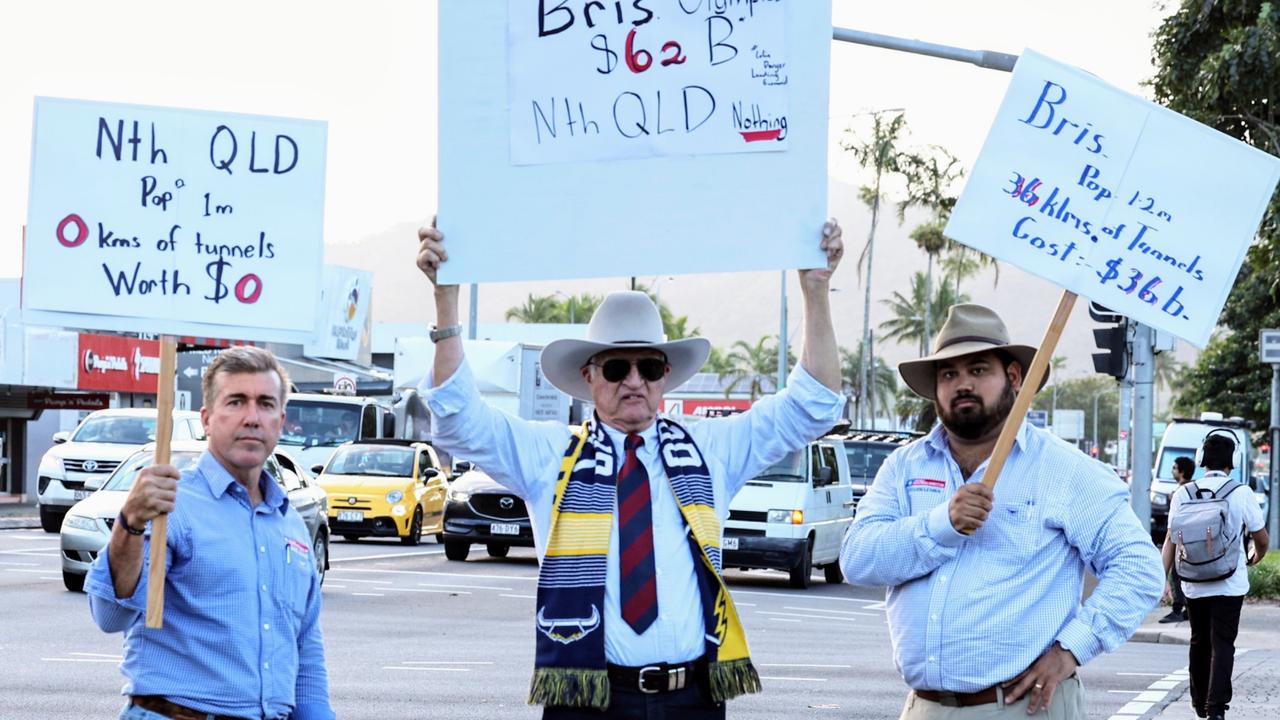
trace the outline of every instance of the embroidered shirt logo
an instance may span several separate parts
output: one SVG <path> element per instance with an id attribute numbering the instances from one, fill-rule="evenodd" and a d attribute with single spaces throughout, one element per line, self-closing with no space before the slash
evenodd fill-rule
<path id="1" fill-rule="evenodd" d="M 946 487 L 946 482 L 942 480 L 925 478 L 914 478 L 908 480 L 907 485 L 908 489 L 931 489 L 940 490 Z"/>

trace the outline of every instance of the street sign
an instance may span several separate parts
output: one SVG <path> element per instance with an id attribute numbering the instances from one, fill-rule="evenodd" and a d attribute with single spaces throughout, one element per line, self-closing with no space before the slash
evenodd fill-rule
<path id="1" fill-rule="evenodd" d="M 1261 362 L 1265 364 L 1280 364 L 1280 329 L 1264 329 L 1260 331 L 1259 349 Z"/>
<path id="2" fill-rule="evenodd" d="M 1046 428 L 1048 424 L 1048 411 L 1044 410 L 1029 410 L 1027 413 L 1027 419 L 1033 426 L 1041 428 Z"/>

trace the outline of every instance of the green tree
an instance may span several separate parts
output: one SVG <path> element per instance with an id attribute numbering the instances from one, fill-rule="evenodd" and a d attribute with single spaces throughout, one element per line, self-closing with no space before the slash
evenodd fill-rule
<path id="1" fill-rule="evenodd" d="M 959 160 L 944 148 L 934 145 L 922 150 L 905 154 L 900 161 L 900 172 L 906 182 L 906 196 L 898 205 L 899 223 L 904 222 L 907 209 L 915 207 L 925 209 L 929 215 L 927 221 L 912 229 L 909 236 L 926 255 L 927 263 L 924 288 L 923 337 L 928 339 L 938 325 L 931 323 L 934 316 L 932 309 L 934 267 L 936 259 L 954 243 L 944 235 L 945 225 L 958 198 L 950 192 L 952 187 L 963 176 L 964 172 Z"/>
<path id="2" fill-rule="evenodd" d="M 554 296 L 547 295 L 537 296 L 530 294 L 523 305 L 508 309 L 505 315 L 506 320 L 524 323 L 552 323 L 559 322 L 563 310 Z"/>
<path id="3" fill-rule="evenodd" d="M 728 373 L 732 367 L 728 358 L 728 354 L 724 349 L 717 346 L 713 346 L 707 359 L 700 371 L 705 372 L 714 373 L 718 375 L 723 375 Z"/>
<path id="4" fill-rule="evenodd" d="M 898 382 L 897 372 L 880 357 L 875 357 L 871 374 L 873 381 L 870 385 L 874 397 L 869 398 L 862 390 L 862 372 L 864 365 L 862 361 L 861 346 L 851 350 L 843 347 L 839 349 L 841 363 L 842 383 L 846 393 L 854 402 L 856 418 L 862 418 L 864 406 L 881 407 L 887 415 L 892 413 Z M 863 420 L 855 419 L 860 427 L 869 427 L 870 423 L 863 424 Z M 869 411 L 867 416 L 874 417 Z"/>
<path id="5" fill-rule="evenodd" d="M 918 348 L 921 356 L 927 355 L 927 347 L 932 338 L 931 329 L 941 328 L 951 306 L 957 303 L 969 302 L 968 295 L 955 296 L 950 286 L 944 284 L 935 291 L 931 301 L 927 299 L 926 290 L 928 282 L 926 273 L 915 272 L 912 277 L 910 299 L 897 290 L 892 292 L 890 298 L 880 301 L 893 312 L 893 317 L 878 326 L 882 333 L 882 340 L 892 340 L 912 344 Z"/>
<path id="6" fill-rule="evenodd" d="M 740 340 L 735 342 L 725 357 L 727 368 L 718 374 L 722 383 L 728 380 L 725 391 L 726 399 L 744 383 L 748 384 L 750 395 L 753 401 L 762 395 L 775 389 L 775 378 L 778 354 L 776 337 L 763 336 L 753 344 Z"/>
<path id="7" fill-rule="evenodd" d="M 937 417 L 934 403 L 919 396 L 907 386 L 903 385 L 897 391 L 895 403 L 895 409 L 898 420 L 903 425 L 920 432 L 926 432 L 931 429 Z"/>
<path id="8" fill-rule="evenodd" d="M 678 315 L 663 301 L 651 287 L 642 283 L 637 283 L 635 287 L 637 291 L 646 293 L 658 308 L 664 329 L 664 333 L 668 340 L 682 339 L 699 335 L 701 330 L 696 327 L 690 329 L 688 316 Z"/>
<path id="9" fill-rule="evenodd" d="M 1183 0 L 1154 33 L 1153 58 L 1157 73 L 1150 84 L 1157 102 L 1273 155 L 1280 155 L 1280 126 L 1277 122 L 1280 85 L 1280 16 L 1274 3 L 1260 0 Z M 1269 421 L 1270 370 L 1257 362 L 1259 328 L 1280 327 L 1280 213 L 1274 196 L 1219 320 L 1220 327 L 1194 366 L 1187 370 L 1174 403 L 1179 414 L 1207 410 L 1245 417 L 1265 426 Z"/>
<path id="10" fill-rule="evenodd" d="M 1080 378 L 1067 379 L 1054 383 L 1057 390 L 1057 408 L 1062 409 L 1079 409 L 1085 412 L 1084 436 L 1086 440 L 1093 441 L 1094 404 L 1095 396 L 1097 401 L 1097 439 L 1100 448 L 1105 448 L 1108 443 L 1115 440 L 1118 430 L 1119 390 L 1115 380 L 1107 376 L 1093 374 Z M 1053 393 L 1041 392 L 1035 398 L 1032 405 L 1034 409 L 1053 411 Z"/>
<path id="11" fill-rule="evenodd" d="M 899 111 L 871 112 L 872 122 L 869 138 L 856 138 L 842 144 L 843 149 L 852 152 L 862 167 L 872 169 L 874 183 L 861 189 L 859 197 L 871 207 L 871 220 L 867 240 L 860 253 L 857 266 L 860 276 L 864 276 L 865 286 L 862 351 L 859 357 L 873 358 L 870 318 L 872 267 L 875 238 L 878 226 L 880 209 L 884 196 L 883 184 L 887 176 L 898 172 L 901 155 L 898 142 L 906 130 L 905 116 Z M 860 368 L 859 386 L 864 387 L 870 382 L 874 387 L 874 374 L 868 366 Z M 859 407 L 858 423 L 862 424 L 862 408 Z M 873 410 L 875 394 L 871 393 L 871 397 Z M 853 135 L 853 131 L 849 129 L 848 134 Z"/>

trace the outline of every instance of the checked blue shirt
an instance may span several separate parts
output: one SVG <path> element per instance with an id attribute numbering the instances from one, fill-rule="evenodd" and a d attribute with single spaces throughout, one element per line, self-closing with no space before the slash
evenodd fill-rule
<path id="1" fill-rule="evenodd" d="M 251 509 L 247 493 L 208 451 L 203 454 L 195 468 L 182 472 L 175 508 L 168 519 L 164 628 L 145 628 L 150 531 L 145 537 L 143 574 L 133 596 L 116 599 L 105 547 L 92 566 L 85 583 L 93 619 L 104 632 L 124 632 L 124 695 L 159 695 L 202 712 L 250 718 L 291 716 L 295 720 L 329 720 L 335 717 L 330 705 L 319 618 L 321 596 L 306 527 L 278 485 L 264 471 L 261 481 L 265 501 Z"/>
<path id="2" fill-rule="evenodd" d="M 1113 471 L 1045 431 L 1024 423 L 994 491 L 994 507 L 985 524 L 969 537 L 956 532 L 949 521 L 948 501 L 964 481 L 939 424 L 925 437 L 896 451 L 883 463 L 844 540 L 840 564 L 850 583 L 888 586 L 887 608 L 895 661 L 908 686 L 920 690 L 974 692 L 1007 680 L 1025 670 L 1056 640 L 1083 665 L 1104 650 L 1109 652 L 1125 642 L 1160 598 L 1164 585 L 1160 555 L 1128 505 L 1128 489 Z M 1085 567 L 1098 577 L 1098 585 L 1084 603 L 1080 602 Z M 985 461 L 968 480 L 981 482 L 987 468 Z"/>

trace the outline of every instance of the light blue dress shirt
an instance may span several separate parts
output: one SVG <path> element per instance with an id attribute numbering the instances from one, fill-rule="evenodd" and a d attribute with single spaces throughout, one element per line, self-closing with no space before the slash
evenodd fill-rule
<path id="1" fill-rule="evenodd" d="M 104 632 L 124 632 L 124 695 L 156 695 L 207 713 L 253 718 L 290 716 L 295 720 L 329 720 L 335 717 L 330 705 L 319 616 L 322 596 L 305 524 L 276 482 L 262 472 L 263 502 L 251 509 L 248 492 L 206 451 L 195 468 L 182 472 L 174 511 L 168 517 L 164 628 L 145 628 L 150 531 L 144 539 L 142 576 L 132 597 L 116 598 L 105 547 L 91 567 L 85 582 L 93 618 Z"/>
<path id="2" fill-rule="evenodd" d="M 1125 642 L 1158 601 L 1164 586 L 1161 557 L 1128 505 L 1128 489 L 1112 470 L 1045 431 L 1023 423 L 994 491 L 994 506 L 985 524 L 969 537 L 954 531 L 949 518 L 948 501 L 964 480 L 940 424 L 922 439 L 898 450 L 885 461 L 844 539 L 841 566 L 850 583 L 888 586 L 887 607 L 895 661 L 908 686 L 917 689 L 971 693 L 1015 677 L 1057 641 L 1083 665 L 1102 651 L 1111 651 Z M 1086 602 L 1080 602 L 1086 566 L 1100 581 Z M 987 467 L 985 461 L 968 480 L 981 482 Z"/>
<path id="3" fill-rule="evenodd" d="M 433 417 L 433 442 L 451 454 L 476 463 L 479 469 L 527 501 L 539 558 L 544 555 L 560 464 L 572 436 L 568 427 L 558 422 L 528 422 L 489 407 L 479 396 L 470 367 L 465 362 L 443 385 L 432 389 L 429 375 L 420 387 Z M 604 614 L 606 660 L 614 664 L 637 667 L 660 662 L 677 663 L 701 658 L 705 650 L 703 613 L 693 561 L 682 516 L 660 459 L 656 423 L 640 433 L 646 441 L 636 454 L 649 474 L 653 519 L 659 617 L 643 635 L 637 635 L 621 617 L 616 513 L 609 546 Z M 723 526 L 732 497 L 759 471 L 832 428 L 845 404 L 842 396 L 828 389 L 797 365 L 785 391 L 758 401 L 747 413 L 693 423 L 687 428 L 703 455 L 711 476 L 716 508 Z M 623 434 L 605 425 L 617 458 L 624 457 Z"/>

